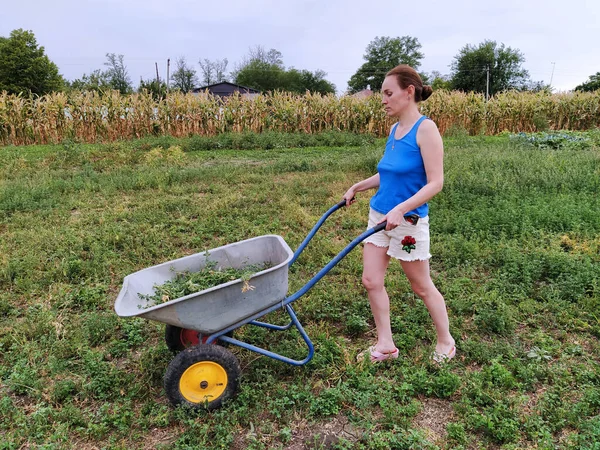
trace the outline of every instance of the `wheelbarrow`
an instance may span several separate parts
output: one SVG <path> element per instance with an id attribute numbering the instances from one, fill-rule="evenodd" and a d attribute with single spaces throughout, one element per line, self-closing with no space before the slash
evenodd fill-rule
<path id="1" fill-rule="evenodd" d="M 165 338 L 168 347 L 177 354 L 169 364 L 164 377 L 164 387 L 170 402 L 175 406 L 181 405 L 194 409 L 217 409 L 236 394 L 241 370 L 237 357 L 224 346 L 234 345 L 286 363 L 299 366 L 308 363 L 314 355 L 314 346 L 299 321 L 291 304 L 305 294 L 357 245 L 369 236 L 385 228 L 386 221 L 364 232 L 350 243 L 298 291 L 288 297 L 288 269 L 295 262 L 327 218 L 334 212 L 347 204 L 344 199 L 326 211 L 294 253 L 280 235 L 265 235 L 234 243 L 153 266 L 126 276 L 115 304 L 115 311 L 121 317 L 139 317 L 166 323 Z M 238 279 L 156 305 L 147 299 L 154 291 L 154 287 L 174 278 L 178 272 L 198 272 L 210 262 L 222 267 L 242 269 L 246 266 L 268 263 L 269 268 L 253 274 L 249 280 Z M 245 325 L 251 325 L 284 332 L 294 325 L 307 345 L 308 353 L 304 359 L 296 360 L 233 338 L 233 331 Z M 283 326 L 257 320 L 280 308 L 286 309 L 291 321 Z M 251 284 L 252 289 L 243 289 L 246 282 Z"/>

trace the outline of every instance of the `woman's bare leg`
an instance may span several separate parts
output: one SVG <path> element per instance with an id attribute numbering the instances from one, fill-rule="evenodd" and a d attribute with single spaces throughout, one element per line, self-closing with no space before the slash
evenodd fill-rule
<path id="1" fill-rule="evenodd" d="M 383 353 L 390 352 L 396 349 L 393 340 L 390 319 L 390 311 L 389 298 L 384 286 L 385 275 L 389 262 L 390 258 L 387 254 L 388 247 L 379 247 L 370 243 L 364 244 L 363 257 L 363 269 L 362 282 L 367 291 L 370 304 L 377 331 L 377 339 L 376 350 Z"/>
<path id="2" fill-rule="evenodd" d="M 443 297 L 432 281 L 430 275 L 429 260 L 423 261 L 400 261 L 404 271 L 411 284 L 414 293 L 422 299 L 427 307 L 436 329 L 437 335 L 437 339 L 436 352 L 443 354 L 449 354 L 455 344 L 455 342 L 449 330 L 449 321 L 445 302 Z"/>

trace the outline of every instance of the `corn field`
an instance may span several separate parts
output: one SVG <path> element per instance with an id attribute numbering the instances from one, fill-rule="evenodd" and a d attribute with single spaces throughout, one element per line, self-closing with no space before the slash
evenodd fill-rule
<path id="1" fill-rule="evenodd" d="M 358 133 L 369 133 L 379 137 L 386 135 L 392 122 L 385 114 L 378 94 L 364 100 L 349 96 L 307 94 L 302 96 L 286 93 L 275 93 L 248 98 L 237 95 L 223 99 L 214 96 L 173 93 L 161 101 L 154 100 L 150 94 L 140 93 L 124 96 L 115 91 L 101 95 L 95 92 L 55 93 L 35 98 L 28 98 L 0 93 L 0 145 L 20 145 L 58 143 L 66 139 L 89 143 L 138 138 L 150 135 L 172 135 L 178 137 L 194 135 L 214 135 L 225 132 L 299 131 L 308 133 L 335 130 Z M 434 120 L 443 134 L 453 130 L 460 130 L 469 134 L 497 134 L 504 131 L 515 132 L 529 132 L 545 130 L 584 130 L 600 127 L 600 93 L 566 93 L 558 94 L 509 92 L 497 95 L 486 103 L 482 94 L 436 91 L 422 106 L 422 112 Z"/>

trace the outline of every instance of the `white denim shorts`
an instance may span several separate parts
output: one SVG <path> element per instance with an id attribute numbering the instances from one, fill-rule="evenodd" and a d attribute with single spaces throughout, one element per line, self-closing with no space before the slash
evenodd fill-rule
<path id="1" fill-rule="evenodd" d="M 370 236 L 363 241 L 363 244 L 370 243 L 378 247 L 388 247 L 387 253 L 390 257 L 404 261 L 410 261 L 427 260 L 431 258 L 430 249 L 429 220 L 429 216 L 420 217 L 416 226 L 405 220 L 402 224 L 390 231 L 383 230 Z M 385 216 L 371 208 L 369 214 L 368 230 L 377 225 Z"/>

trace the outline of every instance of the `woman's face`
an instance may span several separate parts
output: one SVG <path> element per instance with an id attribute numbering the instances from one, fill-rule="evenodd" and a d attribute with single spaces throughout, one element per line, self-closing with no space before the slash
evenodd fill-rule
<path id="1" fill-rule="evenodd" d="M 388 116 L 398 117 L 410 103 L 410 85 L 408 89 L 402 89 L 399 85 L 395 76 L 387 76 L 384 80 L 381 90 L 382 96 L 382 102 Z"/>

